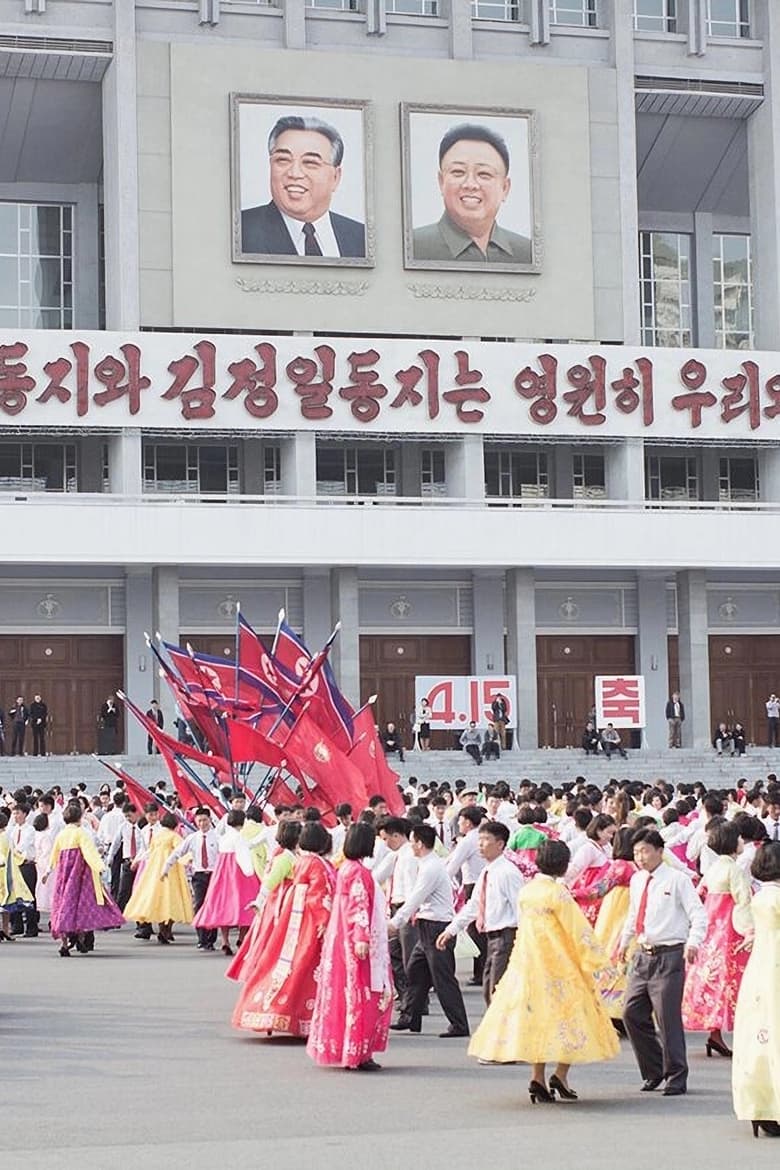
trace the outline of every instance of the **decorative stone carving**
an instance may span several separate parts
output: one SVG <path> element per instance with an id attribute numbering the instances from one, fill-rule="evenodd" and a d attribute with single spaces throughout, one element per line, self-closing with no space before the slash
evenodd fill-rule
<path id="1" fill-rule="evenodd" d="M 61 604 L 52 593 L 46 593 L 36 606 L 37 613 L 48 620 L 54 620 L 61 611 Z"/>
<path id="2" fill-rule="evenodd" d="M 532 287 L 496 287 L 410 283 L 406 286 L 416 299 L 473 300 L 477 301 L 530 302 L 536 295 L 537 290 Z"/>

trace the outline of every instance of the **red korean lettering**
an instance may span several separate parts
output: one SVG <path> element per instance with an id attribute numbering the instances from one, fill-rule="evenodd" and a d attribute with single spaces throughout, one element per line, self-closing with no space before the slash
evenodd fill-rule
<path id="1" fill-rule="evenodd" d="M 273 416 L 278 406 L 278 397 L 275 389 L 277 376 L 277 354 L 276 347 L 269 343 L 261 343 L 255 347 L 255 352 L 260 360 L 259 364 L 249 357 L 232 363 L 227 368 L 233 380 L 222 397 L 230 401 L 244 393 L 244 407 L 252 417 L 264 419 Z"/>
<path id="2" fill-rule="evenodd" d="M 639 375 L 638 379 L 632 367 L 624 367 L 621 378 L 615 380 L 610 383 L 611 389 L 616 393 L 615 406 L 621 414 L 630 414 L 637 410 L 641 402 L 643 426 L 648 427 L 654 422 L 653 375 L 653 362 L 646 358 L 639 358 L 634 362 Z"/>
<path id="3" fill-rule="evenodd" d="M 514 381 L 515 390 L 522 398 L 533 401 L 528 413 L 533 421 L 542 425 L 547 425 L 556 419 L 558 408 L 555 400 L 557 395 L 557 359 L 549 354 L 543 354 L 537 359 L 542 371 L 541 373 L 528 366 L 518 373 Z"/>
<path id="4" fill-rule="evenodd" d="M 727 423 L 747 412 L 751 431 L 760 427 L 760 401 L 759 368 L 756 362 L 746 361 L 741 364 L 742 373 L 723 378 L 721 383 L 727 392 L 721 399 L 721 419 Z"/>
<path id="5" fill-rule="evenodd" d="M 641 715 L 639 682 L 637 678 L 613 677 L 615 678 L 603 678 L 601 682 L 601 705 L 604 722 L 620 721 L 628 720 L 635 725 L 639 725 Z"/>
<path id="6" fill-rule="evenodd" d="M 27 404 L 27 395 L 35 390 L 35 380 L 28 373 L 24 359 L 29 349 L 23 342 L 16 342 L 10 345 L 0 345 L 0 410 L 9 415 L 16 415 L 22 412 Z"/>
<path id="7" fill-rule="evenodd" d="M 567 415 L 578 419 L 583 425 L 590 426 L 602 425 L 606 420 L 606 388 L 605 384 L 606 362 L 604 358 L 592 355 L 589 359 L 590 367 L 579 363 L 567 370 L 566 377 L 573 389 L 563 393 L 562 398 L 570 404 Z M 592 398 L 593 413 L 586 413 L 586 407 Z"/>
<path id="8" fill-rule="evenodd" d="M 286 375 L 294 385 L 296 394 L 301 398 L 301 414 L 305 419 L 324 419 L 332 416 L 333 410 L 328 404 L 328 399 L 333 389 L 333 380 L 335 372 L 335 351 L 330 346 L 317 346 L 314 351 L 318 361 L 300 356 L 293 359 L 286 367 Z M 316 363 L 320 362 L 321 370 Z"/>
<path id="9" fill-rule="evenodd" d="M 215 386 L 216 378 L 216 346 L 212 343 L 204 340 L 196 343 L 193 347 L 195 354 L 188 354 L 171 362 L 168 366 L 168 371 L 174 376 L 172 384 L 162 396 L 165 400 L 181 399 L 182 407 L 181 413 L 186 420 L 214 418 L 215 412 L 214 405 L 216 398 Z M 197 373 L 200 375 L 196 385 L 190 385 Z"/>
<path id="10" fill-rule="evenodd" d="M 689 359 L 680 369 L 680 380 L 688 392 L 672 397 L 671 404 L 676 411 L 691 410 L 691 427 L 696 428 L 701 425 L 703 409 L 713 407 L 717 402 L 716 396 L 710 391 L 701 390 L 707 377 L 707 370 L 704 364 L 695 359 Z"/>
<path id="11" fill-rule="evenodd" d="M 151 384 L 150 379 L 140 373 L 141 352 L 139 347 L 133 344 L 127 344 L 119 347 L 124 361 L 113 355 L 108 355 L 96 364 L 94 371 L 95 379 L 107 388 L 93 394 L 93 400 L 96 405 L 101 407 L 127 396 L 129 413 L 133 416 L 140 411 L 142 391 L 148 389 Z"/>
<path id="12" fill-rule="evenodd" d="M 457 388 L 444 391 L 441 396 L 447 403 L 455 405 L 458 421 L 467 424 L 479 423 L 484 417 L 484 412 L 476 407 L 472 409 L 466 409 L 467 404 L 485 404 L 490 401 L 491 396 L 487 389 L 481 385 L 484 376 L 480 370 L 471 369 L 468 352 L 457 350 L 454 355 L 457 362 L 458 372 L 454 380 Z"/>
<path id="13" fill-rule="evenodd" d="M 45 364 L 43 369 L 49 380 L 42 393 L 35 400 L 44 403 L 53 398 L 64 404 L 70 401 L 73 395 L 71 390 L 63 383 L 74 369 L 74 362 L 63 356 Z M 85 342 L 74 342 L 69 347 L 75 361 L 75 379 L 77 416 L 82 417 L 89 412 L 89 384 L 90 348 Z"/>
<path id="14" fill-rule="evenodd" d="M 422 350 L 418 355 L 424 366 L 412 366 L 405 370 L 396 371 L 395 378 L 400 383 L 401 389 L 390 404 L 390 408 L 399 408 L 407 403 L 416 407 L 423 402 L 423 394 L 416 388 L 425 377 L 428 417 L 432 420 L 437 418 L 440 410 L 439 395 L 439 378 L 440 358 L 438 352 L 431 350 Z"/>
<path id="15" fill-rule="evenodd" d="M 387 388 L 379 380 L 379 373 L 373 368 L 380 358 L 380 354 L 374 349 L 351 353 L 348 358 L 351 384 L 339 389 L 339 396 L 350 403 L 350 408 L 353 415 L 360 422 L 370 422 L 380 414 L 379 400 L 387 395 Z"/>
<path id="16" fill-rule="evenodd" d="M 764 407 L 763 412 L 764 416 L 771 419 L 780 415 L 780 374 L 775 374 L 768 379 L 765 386 L 767 397 L 770 399 L 771 405 Z"/>

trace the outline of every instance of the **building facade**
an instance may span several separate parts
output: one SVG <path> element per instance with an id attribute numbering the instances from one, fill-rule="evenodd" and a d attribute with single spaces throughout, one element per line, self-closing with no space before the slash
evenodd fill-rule
<path id="1" fill-rule="evenodd" d="M 236 0 L 0 0 L 0 509 L 6 534 L 0 553 L 0 707 L 40 689 L 52 710 L 54 751 L 93 751 L 99 704 L 120 684 L 141 704 L 160 689 L 144 631 L 232 655 L 236 602 L 258 630 L 272 633 L 280 607 L 313 648 L 342 620 L 334 661 L 345 693 L 356 702 L 378 691 L 378 717 L 408 726 L 415 674 L 509 674 L 518 677 L 517 741 L 525 747 L 575 745 L 592 702 L 594 674 L 644 673 L 652 748 L 665 744 L 664 703 L 678 687 L 687 706 L 685 744 L 706 745 L 715 721 L 739 719 L 763 743 L 765 698 L 780 686 L 780 557 L 773 540 L 780 504 L 780 12 L 773 0 L 279 0 L 279 5 Z M 129 727 L 129 750 L 144 746 Z"/>

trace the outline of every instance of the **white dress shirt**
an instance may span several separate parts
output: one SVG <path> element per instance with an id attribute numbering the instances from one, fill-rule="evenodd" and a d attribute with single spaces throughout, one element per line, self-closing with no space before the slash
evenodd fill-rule
<path id="1" fill-rule="evenodd" d="M 389 850 L 380 863 L 373 868 L 374 877 L 378 883 L 388 883 L 386 891 L 389 906 L 404 904 L 411 894 L 418 874 L 418 862 L 412 850 L 411 845 L 408 841 L 396 851 Z"/>
<path id="2" fill-rule="evenodd" d="M 122 809 L 114 807 L 103 815 L 100 821 L 97 835 L 100 843 L 105 846 L 111 845 L 125 822 L 125 815 Z"/>
<path id="3" fill-rule="evenodd" d="M 443 862 L 431 851 L 418 860 L 418 870 L 416 880 L 408 898 L 391 919 L 392 926 L 398 927 L 406 923 L 416 914 L 418 919 L 437 922 L 450 922 L 454 916 L 454 908 L 451 882 Z"/>
<path id="4" fill-rule="evenodd" d="M 767 831 L 770 841 L 780 840 L 780 821 L 776 821 L 769 817 L 763 818 L 763 823 Z"/>
<path id="5" fill-rule="evenodd" d="M 435 814 L 429 818 L 427 823 L 433 828 L 439 842 L 448 853 L 451 848 L 457 834 L 456 829 L 452 821 L 448 820 L 446 816 L 440 821 Z"/>
<path id="6" fill-rule="evenodd" d="M 35 861 L 35 831 L 31 823 L 25 822 L 20 825 L 10 823 L 6 831 L 7 838 L 14 852 L 25 861 Z"/>
<path id="7" fill-rule="evenodd" d="M 463 885 L 473 885 L 484 869 L 486 864 L 479 852 L 479 828 L 475 826 L 460 840 L 446 861 L 446 871 L 453 881 L 460 870 Z"/>
<path id="8" fill-rule="evenodd" d="M 193 873 L 212 872 L 215 866 L 219 849 L 219 840 L 214 829 L 207 829 L 205 834 L 199 831 L 187 835 L 166 860 L 163 870 L 163 875 L 167 874 L 174 864 L 178 863 L 182 858 L 189 854 L 192 858 L 191 869 Z M 203 846 L 204 840 L 206 845 L 207 865 L 205 870 L 203 864 Z"/>
<path id="9" fill-rule="evenodd" d="M 105 861 L 109 867 L 117 853 L 121 851 L 122 861 L 132 861 L 143 852 L 145 847 L 142 831 L 137 824 L 132 824 L 125 819 L 120 829 L 115 835 Z"/>
<path id="10" fill-rule="evenodd" d="M 330 257 L 337 257 L 341 255 L 332 225 L 330 212 L 327 212 L 317 220 L 311 221 L 314 228 L 314 237 L 319 245 L 322 255 Z M 304 234 L 304 221 L 295 219 L 280 210 L 285 225 L 299 256 L 305 255 L 305 248 L 306 238 Z"/>
<path id="11" fill-rule="evenodd" d="M 707 914 L 690 877 L 685 873 L 663 862 L 650 874 L 641 870 L 632 876 L 630 883 L 630 902 L 628 915 L 620 943 L 624 948 L 635 935 L 637 917 L 643 892 L 650 877 L 646 908 L 644 930 L 637 940 L 644 945 L 661 945 L 686 944 L 697 948 L 705 938 L 707 927 Z"/>
<path id="12" fill-rule="evenodd" d="M 524 884 L 524 879 L 519 869 L 502 854 L 486 865 L 476 882 L 471 897 L 445 929 L 444 933 L 454 936 L 477 919 L 484 889 L 484 931 L 489 932 L 518 927 L 518 898 L 520 890 Z"/>

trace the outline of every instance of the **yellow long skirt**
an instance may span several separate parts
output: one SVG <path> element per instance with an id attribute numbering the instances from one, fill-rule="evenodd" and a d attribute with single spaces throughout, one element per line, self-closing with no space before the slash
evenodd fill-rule
<path id="1" fill-rule="evenodd" d="M 178 863 L 174 864 L 166 878 L 161 877 L 166 860 L 180 842 L 180 838 L 171 830 L 163 829 L 153 836 L 148 860 L 137 878 L 131 897 L 124 911 L 126 920 L 147 923 L 173 922 L 190 923 L 193 917 L 193 907 L 191 894 L 183 866 Z"/>

